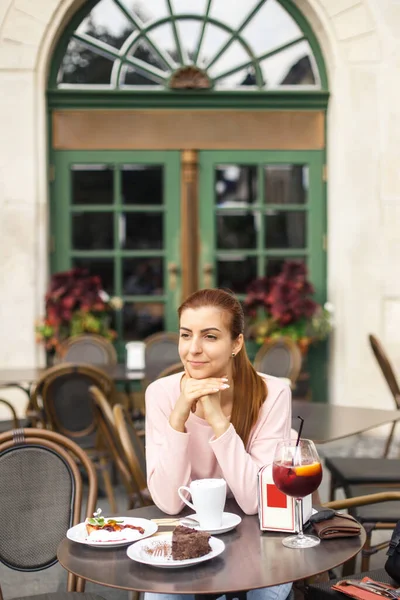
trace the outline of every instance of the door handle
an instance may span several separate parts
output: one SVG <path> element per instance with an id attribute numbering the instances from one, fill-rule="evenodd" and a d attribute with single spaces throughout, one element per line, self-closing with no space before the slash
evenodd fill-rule
<path id="1" fill-rule="evenodd" d="M 207 288 L 211 288 L 212 286 L 212 278 L 214 271 L 214 267 L 212 263 L 206 263 L 203 268 L 203 277 L 204 287 Z"/>
<path id="2" fill-rule="evenodd" d="M 179 273 L 179 268 L 177 264 L 175 263 L 170 263 L 168 264 L 169 284 L 169 289 L 171 290 L 175 290 L 177 285 L 177 281 Z"/>

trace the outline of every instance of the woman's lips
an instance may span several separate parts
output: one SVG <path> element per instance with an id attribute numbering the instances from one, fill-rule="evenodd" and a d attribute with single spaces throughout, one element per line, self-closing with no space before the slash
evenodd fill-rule
<path id="1" fill-rule="evenodd" d="M 205 362 L 193 361 L 189 361 L 189 364 L 194 367 L 198 367 L 202 366 L 206 364 Z"/>

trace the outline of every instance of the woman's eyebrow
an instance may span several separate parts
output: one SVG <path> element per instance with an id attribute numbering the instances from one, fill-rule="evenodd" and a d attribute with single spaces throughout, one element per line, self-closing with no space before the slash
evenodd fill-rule
<path id="1" fill-rule="evenodd" d="M 210 327 L 208 328 L 203 329 L 199 332 L 203 333 L 211 331 L 216 331 L 221 332 L 221 330 L 215 327 Z M 180 329 L 186 331 L 191 332 L 192 330 L 186 327 L 181 326 Z"/>

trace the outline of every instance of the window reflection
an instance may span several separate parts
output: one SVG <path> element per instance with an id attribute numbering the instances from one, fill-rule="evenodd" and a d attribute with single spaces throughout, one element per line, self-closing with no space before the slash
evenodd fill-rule
<path id="1" fill-rule="evenodd" d="M 164 311 L 164 305 L 160 303 L 132 303 L 126 302 L 122 310 L 123 330 L 123 337 L 125 341 L 137 340 L 141 340 L 150 335 L 165 330 Z"/>
<path id="2" fill-rule="evenodd" d="M 153 86 L 154 90 L 168 87 L 169 75 L 177 69 L 193 61 L 201 69 L 210 69 L 207 74 L 210 79 L 216 78 L 212 85 L 217 89 L 269 89 L 279 86 L 299 85 L 310 86 L 320 85 L 317 66 L 313 53 L 302 31 L 293 18 L 277 0 L 245 0 L 231 0 L 229 7 L 221 0 L 210 4 L 204 0 L 171 0 L 172 15 L 165 0 L 136 0 L 132 6 L 127 0 L 101 0 L 92 9 L 73 34 L 62 62 L 58 83 L 70 85 L 77 84 L 110 84 L 114 87 L 127 86 Z M 139 59 L 140 63 L 135 66 L 127 65 L 121 70 L 112 68 L 114 61 L 126 61 L 127 55 Z M 206 21 L 206 6 L 211 7 L 209 16 L 214 22 Z M 256 77 L 258 62 L 264 76 Z M 201 16 L 202 20 L 193 18 L 190 14 Z M 124 12 L 132 13 L 131 21 Z M 200 35 L 205 21 L 204 36 Z M 160 72 L 151 74 L 152 67 Z M 190 18 L 181 18 L 185 13 Z M 265 56 L 273 52 L 273 57 Z M 131 48 L 130 43 L 136 40 Z"/>
<path id="3" fill-rule="evenodd" d="M 136 212 L 127 212 L 120 215 L 120 239 L 121 247 L 125 249 L 135 250 L 146 249 L 161 249 L 164 244 L 163 219 L 163 214 Z"/>
<path id="4" fill-rule="evenodd" d="M 254 257 L 246 257 L 242 254 L 241 256 L 231 257 L 224 259 L 220 258 L 217 262 L 217 287 L 229 288 L 236 293 L 246 293 L 246 290 L 251 281 L 257 277 L 257 259 Z"/>
<path id="5" fill-rule="evenodd" d="M 220 249 L 251 249 L 256 248 L 257 244 L 256 227 L 256 217 L 250 212 L 242 210 L 243 214 L 227 214 L 217 217 L 217 247 Z"/>
<path id="6" fill-rule="evenodd" d="M 135 258 L 123 259 L 123 293 L 126 295 L 159 295 L 163 293 L 163 258 L 140 258 Z"/>
<path id="7" fill-rule="evenodd" d="M 219 207 L 226 207 L 233 206 L 237 207 L 244 204 L 254 203 L 257 198 L 257 166 L 242 166 L 233 164 L 231 165 L 219 165 L 215 170 L 215 198 L 216 202 Z"/>
<path id="8" fill-rule="evenodd" d="M 123 165 L 122 170 L 122 203 L 128 205 L 162 205 L 164 201 L 163 194 L 163 167 L 156 165 L 138 165 L 132 164 L 130 165 Z"/>
<path id="9" fill-rule="evenodd" d="M 308 167 L 304 165 L 280 164 L 274 165 L 266 165 L 264 168 L 265 186 L 264 184 L 265 202 L 271 204 L 304 204 L 308 201 L 309 175 Z"/>
<path id="10" fill-rule="evenodd" d="M 265 227 L 265 247 L 270 249 L 301 248 L 306 248 L 306 221 L 307 215 L 305 212 L 295 211 L 286 212 L 280 211 L 267 211 Z"/>
<path id="11" fill-rule="evenodd" d="M 64 56 L 58 77 L 58 82 L 66 84 L 104 84 L 108 85 L 110 83 L 113 61 L 110 57 L 106 57 L 88 48 L 76 40 L 71 40 Z"/>
<path id="12" fill-rule="evenodd" d="M 72 264 L 76 267 L 87 269 L 90 275 L 97 276 L 101 278 L 103 285 L 105 291 L 111 296 L 115 294 L 114 283 L 114 263 L 113 259 L 81 258 L 73 258 Z"/>
<path id="13" fill-rule="evenodd" d="M 76 164 L 72 165 L 71 172 L 72 195 L 71 202 L 76 205 L 107 204 L 113 204 L 113 181 L 114 173 L 112 168 L 106 165 L 96 164 L 88 165 Z"/>
<path id="14" fill-rule="evenodd" d="M 110 250 L 114 249 L 114 221 L 112 213 L 97 213 L 87 212 L 72 215 L 72 247 L 76 250 Z"/>

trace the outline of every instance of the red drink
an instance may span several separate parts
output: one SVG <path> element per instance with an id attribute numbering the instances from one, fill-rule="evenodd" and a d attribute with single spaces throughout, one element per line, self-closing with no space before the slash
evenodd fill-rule
<path id="1" fill-rule="evenodd" d="M 291 462 L 279 463 L 274 462 L 272 472 L 274 483 L 278 489 L 287 495 L 296 498 L 302 498 L 314 492 L 319 486 L 322 480 L 322 468 L 320 462 L 314 462 L 310 464 L 305 464 L 297 466 L 293 466 Z"/>

